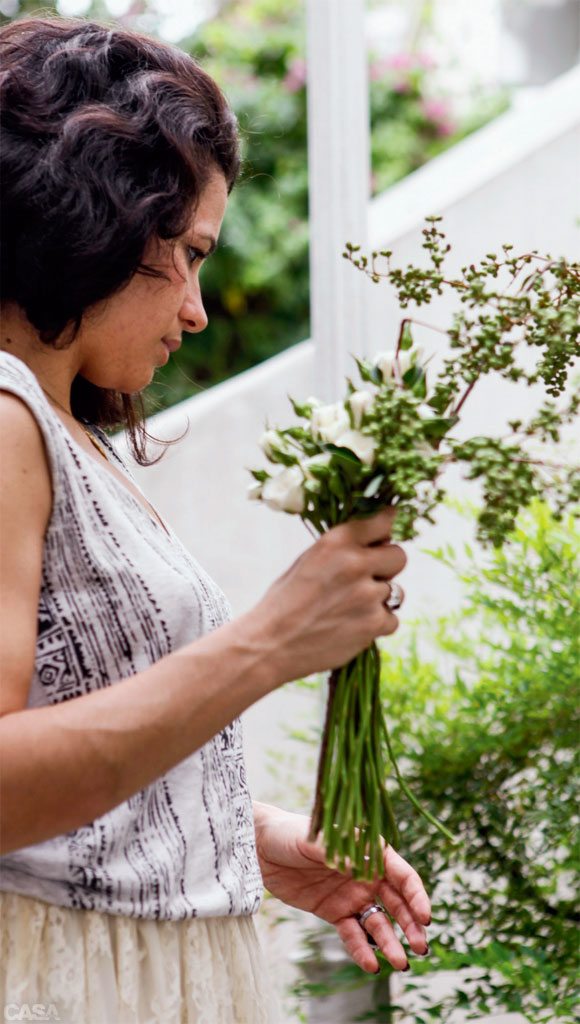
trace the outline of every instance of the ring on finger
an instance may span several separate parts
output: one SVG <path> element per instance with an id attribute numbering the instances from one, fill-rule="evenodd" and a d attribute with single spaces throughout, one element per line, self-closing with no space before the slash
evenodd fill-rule
<path id="1" fill-rule="evenodd" d="M 395 582 L 391 582 L 388 584 L 389 588 L 389 594 L 382 604 L 390 611 L 395 611 L 401 607 L 404 599 L 404 594 L 403 590 L 399 584 Z"/>
<path id="2" fill-rule="evenodd" d="M 361 914 L 355 914 L 356 918 L 364 931 L 368 942 L 371 947 L 376 950 L 380 949 L 373 936 L 370 935 L 364 926 L 367 919 L 372 915 L 378 913 L 386 914 L 385 910 L 380 905 L 374 904 L 369 907 Z"/>

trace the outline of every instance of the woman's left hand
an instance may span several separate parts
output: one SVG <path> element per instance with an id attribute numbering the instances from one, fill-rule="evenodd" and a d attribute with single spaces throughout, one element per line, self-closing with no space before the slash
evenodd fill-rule
<path id="1" fill-rule="evenodd" d="M 410 865 L 389 846 L 384 849 L 384 876 L 371 882 L 357 881 L 326 865 L 322 845 L 306 841 L 309 824 L 308 818 L 259 803 L 254 803 L 258 857 L 265 887 L 273 895 L 287 904 L 312 913 L 335 926 L 349 954 L 360 968 L 370 973 L 378 973 L 378 961 L 367 939 L 367 932 L 393 967 L 399 970 L 408 970 L 407 954 L 395 935 L 390 917 L 401 927 L 412 950 L 421 956 L 428 952 L 425 930 L 431 919 L 430 903 L 419 876 Z M 356 917 L 368 908 L 379 901 L 389 914 L 373 913 L 366 919 L 364 931 Z"/>

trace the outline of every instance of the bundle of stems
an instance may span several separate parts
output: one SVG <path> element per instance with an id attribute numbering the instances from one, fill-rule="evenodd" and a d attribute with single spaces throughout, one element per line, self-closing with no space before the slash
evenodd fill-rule
<path id="1" fill-rule="evenodd" d="M 453 835 L 420 804 L 404 782 L 393 754 L 381 697 L 380 678 L 380 653 L 374 642 L 370 647 L 330 675 L 326 715 L 319 758 L 315 798 L 309 835 L 310 842 L 322 834 L 328 863 L 361 879 L 372 879 L 375 873 L 381 876 L 384 869 L 384 844 L 389 843 L 396 849 L 399 845 L 399 834 L 386 784 L 389 766 L 384 756 L 385 749 L 399 784 L 413 806 L 452 842 Z"/>

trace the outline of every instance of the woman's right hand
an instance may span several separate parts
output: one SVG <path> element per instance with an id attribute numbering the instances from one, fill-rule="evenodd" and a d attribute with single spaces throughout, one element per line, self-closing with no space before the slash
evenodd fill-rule
<path id="1" fill-rule="evenodd" d="M 263 599 L 247 615 L 260 623 L 260 631 L 271 650 L 277 684 L 345 664 L 378 636 L 394 633 L 398 626 L 398 619 L 384 604 L 390 593 L 389 581 L 403 569 L 406 563 L 406 555 L 400 547 L 389 542 L 396 510 L 388 508 L 369 518 L 351 521 L 331 529 L 300 556 L 297 560 L 269 589 Z"/>

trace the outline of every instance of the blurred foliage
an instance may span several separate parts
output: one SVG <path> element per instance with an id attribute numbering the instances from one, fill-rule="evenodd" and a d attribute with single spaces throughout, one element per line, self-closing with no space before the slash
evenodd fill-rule
<path id="1" fill-rule="evenodd" d="M 218 249 L 202 272 L 202 286 L 210 326 L 200 335 L 186 335 L 183 348 L 158 375 L 146 397 L 148 412 L 167 406 L 250 367 L 309 336 L 308 197 L 305 41 L 305 0 L 232 0 L 222 4 L 220 12 L 179 45 L 197 58 L 222 87 L 239 119 L 244 163 L 241 178 L 230 199 Z M 436 91 L 436 69 L 428 54 L 417 52 L 382 60 L 370 54 L 372 192 L 380 192 L 501 112 L 508 104 L 504 92 L 478 99 L 470 115 L 456 119 L 450 102 Z M 128 14 L 119 19 L 125 27 L 154 31 L 159 18 L 145 0 L 136 0 Z M 104 0 L 93 0 L 87 16 L 113 22 Z M 36 0 L 14 0 L 14 17 L 40 10 Z M 41 9 L 51 11 L 57 4 L 52 0 Z"/>
<path id="2" fill-rule="evenodd" d="M 186 337 L 186 344 L 161 372 L 151 391 L 151 406 L 170 404 L 241 371 L 309 336 L 308 198 L 304 0 L 232 0 L 215 20 L 207 22 L 183 44 L 220 83 L 239 119 L 244 163 L 241 178 L 230 199 L 218 249 L 202 272 L 202 287 L 210 324 L 202 335 Z M 430 92 L 433 67 L 427 55 L 402 55 L 390 61 L 370 59 L 373 191 L 380 192 L 500 112 L 508 104 L 504 93 L 482 101 L 468 119 L 456 124 L 449 103 Z"/>
<path id="3" fill-rule="evenodd" d="M 406 779 L 416 796 L 460 839 L 455 847 L 433 833 L 419 816 L 408 814 L 408 806 L 393 783 L 392 797 L 403 840 L 400 852 L 418 871 L 433 899 L 433 923 L 429 930 L 430 957 L 413 959 L 405 990 L 414 989 L 414 1011 L 404 1010 L 416 1024 L 445 1020 L 458 1008 L 475 1017 L 496 1012 L 519 1012 L 531 1021 L 571 1021 L 579 1019 L 577 890 L 579 859 L 578 804 L 578 753 L 580 694 L 580 530 L 572 518 L 557 524 L 539 502 L 519 520 L 513 543 L 484 557 L 466 549 L 468 568 L 459 569 L 460 559 L 451 548 L 435 553 L 463 580 L 465 591 L 461 612 L 438 619 L 432 653 L 420 656 L 418 629 L 398 655 L 384 651 L 382 682 L 395 751 Z M 471 969 L 444 1000 L 432 998 L 429 985 L 435 971 Z M 331 986 L 376 983 L 352 964 L 343 979 L 335 976 Z M 391 972 L 383 959 L 382 979 Z"/>

